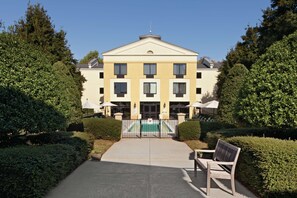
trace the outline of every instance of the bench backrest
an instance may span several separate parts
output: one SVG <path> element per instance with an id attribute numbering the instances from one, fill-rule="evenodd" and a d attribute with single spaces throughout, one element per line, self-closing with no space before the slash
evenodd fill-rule
<path id="1" fill-rule="evenodd" d="M 230 162 L 234 162 L 234 165 L 232 166 L 225 166 L 223 167 L 230 171 L 231 171 L 232 167 L 234 170 L 238 159 L 238 157 L 240 152 L 240 148 L 228 143 L 224 141 L 219 139 L 216 146 L 214 155 L 213 156 L 213 160 L 218 161 Z"/>

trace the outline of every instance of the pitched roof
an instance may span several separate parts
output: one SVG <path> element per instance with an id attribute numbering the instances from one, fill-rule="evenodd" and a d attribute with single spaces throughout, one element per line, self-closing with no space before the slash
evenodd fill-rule
<path id="1" fill-rule="evenodd" d="M 86 64 L 77 64 L 76 67 L 78 68 L 103 68 L 103 64 L 99 64 L 95 66 L 91 67 L 88 66 L 90 65 Z"/>
<path id="2" fill-rule="evenodd" d="M 118 47 L 110 50 L 103 53 L 103 56 L 109 56 L 120 55 L 118 56 L 127 55 L 148 55 L 149 52 L 151 52 L 155 55 L 179 55 L 196 56 L 199 54 L 196 52 L 179 46 L 163 41 L 159 35 L 155 35 L 149 34 L 147 35 L 141 35 L 137 41 Z"/>
<path id="3" fill-rule="evenodd" d="M 197 67 L 198 68 L 220 68 L 222 64 L 221 62 L 216 62 L 206 57 L 202 58 L 199 62 L 198 60 Z"/>

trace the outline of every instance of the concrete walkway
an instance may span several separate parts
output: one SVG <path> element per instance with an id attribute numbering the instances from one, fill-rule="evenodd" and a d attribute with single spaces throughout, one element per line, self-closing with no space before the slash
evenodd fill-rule
<path id="1" fill-rule="evenodd" d="M 206 175 L 203 171 L 198 171 L 197 177 L 194 177 L 193 168 L 193 152 L 186 144 L 169 139 L 154 139 L 144 138 L 142 139 L 123 139 L 115 144 L 104 154 L 101 162 L 91 161 L 87 161 L 79 167 L 46 196 L 48 198 L 68 198 L 66 197 L 77 198 L 110 197 L 115 198 L 119 197 L 144 198 L 166 197 L 175 198 L 192 198 L 207 197 L 205 193 L 206 191 Z M 230 180 L 215 180 L 211 186 L 211 197 L 232 197 L 230 188 Z M 238 183 L 236 183 L 237 197 L 256 197 L 250 192 Z"/>

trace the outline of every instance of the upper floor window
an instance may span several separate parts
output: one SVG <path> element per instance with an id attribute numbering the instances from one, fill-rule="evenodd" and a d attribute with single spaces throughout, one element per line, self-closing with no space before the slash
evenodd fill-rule
<path id="1" fill-rule="evenodd" d="M 196 74 L 196 78 L 199 79 L 203 78 L 202 77 L 202 73 L 201 72 L 197 72 Z"/>
<path id="2" fill-rule="evenodd" d="M 202 92 L 202 88 L 196 88 L 196 94 L 201 94 Z"/>
<path id="3" fill-rule="evenodd" d="M 105 88 L 101 87 L 99 89 L 99 94 L 104 94 L 104 89 Z"/>
<path id="4" fill-rule="evenodd" d="M 179 64 L 175 63 L 174 66 L 173 74 L 176 75 L 176 78 L 183 78 L 184 75 L 186 75 L 186 64 Z"/>
<path id="5" fill-rule="evenodd" d="M 144 66 L 144 76 L 145 74 L 147 78 L 153 78 L 154 76 L 155 74 L 156 76 L 156 64 L 145 63 Z"/>
<path id="6" fill-rule="evenodd" d="M 114 75 L 117 75 L 117 78 L 124 78 L 124 77 L 127 73 L 127 64 L 120 63 L 116 63 L 115 65 L 114 63 Z"/>
<path id="7" fill-rule="evenodd" d="M 154 82 L 146 82 L 142 85 L 144 85 L 143 89 L 144 91 L 144 95 L 145 93 L 147 97 L 153 97 L 155 93 L 156 95 L 157 91 L 157 84 Z"/>
<path id="8" fill-rule="evenodd" d="M 127 83 L 120 82 L 122 83 L 114 83 L 114 94 L 118 95 L 116 96 L 119 97 L 124 97 L 125 94 L 127 94 Z"/>
<path id="9" fill-rule="evenodd" d="M 104 73 L 103 72 L 99 72 L 99 78 L 102 79 L 104 78 Z"/>
<path id="10" fill-rule="evenodd" d="M 186 83 L 173 83 L 173 94 L 177 95 L 175 96 L 178 97 L 183 97 L 184 94 L 186 94 Z"/>

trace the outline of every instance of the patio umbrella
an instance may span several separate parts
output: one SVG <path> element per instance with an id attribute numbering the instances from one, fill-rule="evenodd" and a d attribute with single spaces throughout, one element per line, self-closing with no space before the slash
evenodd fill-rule
<path id="1" fill-rule="evenodd" d="M 201 108 L 212 108 L 213 110 L 213 116 L 216 108 L 217 110 L 219 103 L 219 102 L 215 100 L 211 100 L 213 101 L 210 101 L 204 104 L 203 105 Z"/>
<path id="2" fill-rule="evenodd" d="M 203 105 L 201 108 L 212 108 L 217 109 L 219 104 L 219 102 L 215 100 L 213 100 L 204 104 Z"/>
<path id="3" fill-rule="evenodd" d="M 83 105 L 82 103 L 82 108 L 85 109 L 99 109 L 100 107 L 100 106 L 89 101 L 88 100 L 87 98 L 86 101 Z"/>
<path id="4" fill-rule="evenodd" d="M 203 107 L 204 104 L 203 104 L 199 102 L 195 102 L 191 105 L 187 105 L 186 107 Z"/>
<path id="5" fill-rule="evenodd" d="M 117 105 L 110 102 L 105 102 L 101 104 L 101 106 L 106 107 L 108 107 L 117 106 Z"/>
<path id="6" fill-rule="evenodd" d="M 194 102 L 194 103 L 190 105 L 190 104 L 185 107 L 196 107 L 194 108 L 198 107 L 199 108 L 203 107 L 203 104 L 199 102 Z M 197 114 L 196 110 L 196 108 L 194 114 Z M 201 113 L 202 113 L 201 109 L 198 111 Z"/>
<path id="7" fill-rule="evenodd" d="M 117 106 L 117 105 L 110 102 L 105 102 L 100 105 L 103 106 L 105 109 L 105 116 L 107 116 L 106 113 L 107 115 L 106 111 L 106 107 L 108 107 Z"/>

